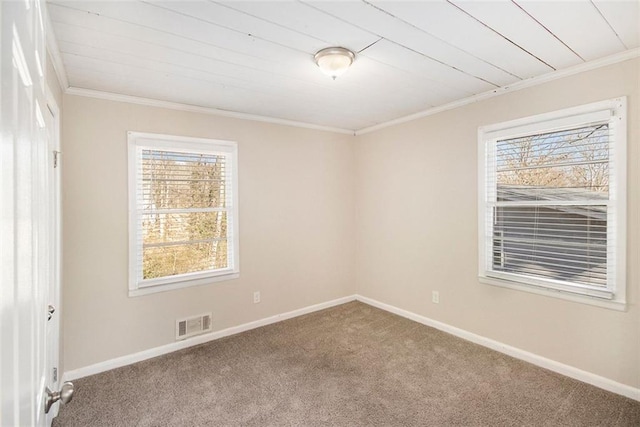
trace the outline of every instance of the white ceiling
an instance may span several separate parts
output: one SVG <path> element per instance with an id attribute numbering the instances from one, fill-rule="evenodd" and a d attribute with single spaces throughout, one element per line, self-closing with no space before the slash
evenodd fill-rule
<path id="1" fill-rule="evenodd" d="M 48 8 L 69 86 L 353 130 L 364 128 L 590 61 L 639 47 L 640 12 L 638 0 L 618 1 L 400 1 L 81 1 L 51 0 Z M 348 72 L 334 82 L 318 70 L 312 58 L 316 51 L 329 46 L 343 46 L 356 52 L 356 61 Z"/>

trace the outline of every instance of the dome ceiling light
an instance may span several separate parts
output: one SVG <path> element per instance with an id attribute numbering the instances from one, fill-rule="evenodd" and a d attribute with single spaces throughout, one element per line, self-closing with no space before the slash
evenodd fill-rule
<path id="1" fill-rule="evenodd" d="M 355 58 L 355 54 L 351 51 L 342 47 L 330 47 L 321 50 L 316 53 L 314 57 L 316 63 L 323 73 L 329 76 L 334 80 L 345 72 L 353 62 Z"/>

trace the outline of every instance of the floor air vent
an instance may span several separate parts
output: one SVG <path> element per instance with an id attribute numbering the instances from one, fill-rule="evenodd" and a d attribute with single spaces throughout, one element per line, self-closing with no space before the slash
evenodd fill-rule
<path id="1" fill-rule="evenodd" d="M 176 340 L 181 340 L 196 335 L 211 331 L 212 327 L 211 322 L 211 313 L 177 320 L 176 323 Z"/>

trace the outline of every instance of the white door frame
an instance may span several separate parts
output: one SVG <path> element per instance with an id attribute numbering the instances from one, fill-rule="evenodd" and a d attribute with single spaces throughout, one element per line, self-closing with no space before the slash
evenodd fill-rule
<path id="1" fill-rule="evenodd" d="M 51 218 L 50 225 L 51 229 L 50 238 L 51 279 L 48 292 L 49 302 L 56 310 L 47 325 L 47 368 L 48 372 L 47 385 L 50 390 L 59 390 L 61 381 L 60 358 L 60 334 L 62 309 L 61 304 L 61 262 L 62 256 L 61 247 L 61 167 L 60 134 L 60 110 L 51 90 L 47 84 L 46 90 L 47 102 L 46 118 L 49 156 L 49 167 L 51 171 L 49 180 L 50 208 Z M 60 403 L 55 403 L 47 415 L 47 426 L 51 425 L 52 420 L 59 414 Z"/>

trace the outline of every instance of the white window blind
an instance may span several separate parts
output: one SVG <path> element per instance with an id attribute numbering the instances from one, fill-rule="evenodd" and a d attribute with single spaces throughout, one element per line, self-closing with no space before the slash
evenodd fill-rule
<path id="1" fill-rule="evenodd" d="M 480 276 L 607 299 L 614 299 L 624 294 L 624 216 L 624 184 L 625 166 L 623 121 L 624 101 L 612 101 L 583 107 L 587 111 L 577 115 L 575 109 L 522 121 L 518 124 L 495 125 L 494 129 L 480 132 L 481 155 L 480 220 Z"/>
<path id="2" fill-rule="evenodd" d="M 130 291 L 137 291 L 144 288 L 169 289 L 196 284 L 211 282 L 211 278 L 219 278 L 237 274 L 237 224 L 236 145 L 230 142 L 134 133 L 129 133 L 131 194 L 130 199 L 130 260 L 131 266 Z"/>

